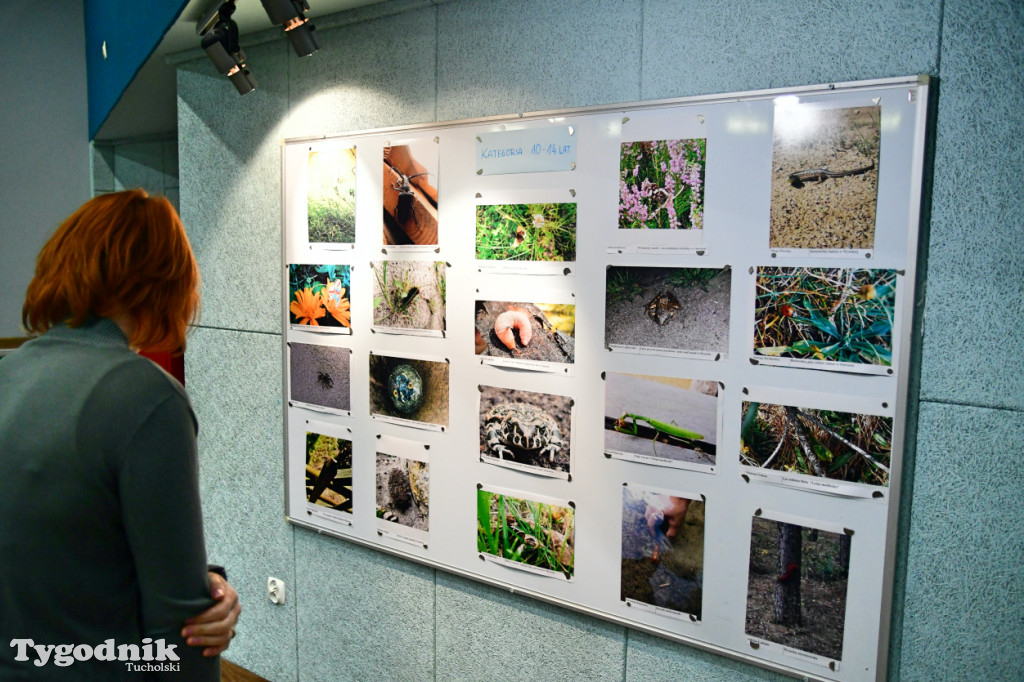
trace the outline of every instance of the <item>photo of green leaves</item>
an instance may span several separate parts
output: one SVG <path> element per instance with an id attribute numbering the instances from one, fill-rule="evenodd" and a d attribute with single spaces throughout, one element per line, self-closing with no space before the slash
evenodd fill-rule
<path id="1" fill-rule="evenodd" d="M 755 316 L 754 352 L 766 356 L 821 360 L 837 362 L 891 366 L 896 284 L 896 271 L 863 269 L 759 267 L 757 272 Z"/>
<path id="2" fill-rule="evenodd" d="M 649 229 L 698 230 L 703 228 L 706 154 L 706 138 L 625 142 L 620 146 L 619 229 Z"/>
<path id="3" fill-rule="evenodd" d="M 548 203 L 544 204 L 514 204 L 482 205 L 476 206 L 476 259 L 481 260 L 535 261 L 557 261 L 574 262 L 576 255 L 576 227 L 577 205 L 573 203 Z"/>
<path id="4" fill-rule="evenodd" d="M 330 149 L 310 151 L 308 160 L 307 193 L 308 239 L 310 243 L 355 243 L 355 197 L 356 181 L 355 172 L 356 148 L 345 149 Z"/>
<path id="5" fill-rule="evenodd" d="M 306 436 L 306 496 L 308 502 L 345 512 L 352 512 L 352 441 L 307 431 Z"/>

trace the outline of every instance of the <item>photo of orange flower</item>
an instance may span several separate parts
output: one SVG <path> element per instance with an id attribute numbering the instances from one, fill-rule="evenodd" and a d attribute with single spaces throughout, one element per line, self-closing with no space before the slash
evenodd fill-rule
<path id="1" fill-rule="evenodd" d="M 321 296 L 312 293 L 311 288 L 305 288 L 295 292 L 295 298 L 290 305 L 290 312 L 298 319 L 298 323 L 303 325 L 308 324 L 314 326 L 319 326 L 317 319 L 321 318 L 326 314 L 322 304 Z"/>
<path id="2" fill-rule="evenodd" d="M 333 331 L 337 333 L 351 333 L 351 266 L 330 264 L 326 265 L 304 264 L 292 264 L 288 266 L 290 299 L 289 309 L 291 325 L 306 328 L 317 327 L 319 331 Z"/>

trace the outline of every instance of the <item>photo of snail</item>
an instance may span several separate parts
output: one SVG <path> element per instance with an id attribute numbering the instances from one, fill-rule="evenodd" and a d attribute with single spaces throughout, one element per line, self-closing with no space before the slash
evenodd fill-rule
<path id="1" fill-rule="evenodd" d="M 745 401 L 742 406 L 741 442 L 739 457 L 741 464 L 752 467 L 880 486 L 888 486 L 892 445 L 893 418 L 873 415 Z"/>
<path id="2" fill-rule="evenodd" d="M 395 329 L 427 330 L 439 333 L 446 329 L 446 263 L 441 261 L 382 260 L 372 262 L 373 278 L 373 326 Z"/>
<path id="3" fill-rule="evenodd" d="M 701 620 L 704 546 L 705 503 L 701 500 L 631 484 L 623 485 L 622 513 L 620 598 L 624 601 L 651 605 L 692 616 L 694 620 Z"/>
<path id="4" fill-rule="evenodd" d="M 352 513 L 352 441 L 312 432 L 306 432 L 306 498 L 309 503 L 348 513 Z"/>
<path id="5" fill-rule="evenodd" d="M 449 426 L 449 364 L 445 361 L 431 361 L 388 356 L 371 352 L 369 359 L 370 407 L 371 415 L 394 418 L 438 426 L 443 430 Z"/>
<path id="6" fill-rule="evenodd" d="M 521 360 L 531 360 L 558 363 L 573 363 L 575 352 L 575 306 L 570 304 L 552 304 L 520 302 L 484 301 L 478 300 L 476 304 L 476 354 Z"/>
<path id="7" fill-rule="evenodd" d="M 426 532 L 429 528 L 429 463 L 378 452 L 376 456 L 376 517 L 382 520 Z"/>
<path id="8" fill-rule="evenodd" d="M 572 398 L 565 396 L 480 385 L 480 412 L 479 433 L 480 455 L 484 461 L 508 461 L 527 466 L 539 473 L 554 471 L 570 472 Z"/>
<path id="9" fill-rule="evenodd" d="M 670 465 L 681 462 L 712 467 L 716 463 L 718 422 L 718 382 L 705 380 L 608 372 L 605 377 L 604 440 L 605 452 L 648 463 Z"/>
<path id="10" fill-rule="evenodd" d="M 477 496 L 478 552 L 499 557 L 513 565 L 517 564 L 548 572 L 557 573 L 571 579 L 574 572 L 574 536 L 575 516 L 573 507 L 544 503 L 478 488 Z"/>
<path id="11" fill-rule="evenodd" d="M 825 531 L 812 527 L 754 516 L 752 520 L 745 628 L 746 635 L 839 661 L 842 657 L 852 538 L 850 534 Z"/>
<path id="12" fill-rule="evenodd" d="M 383 245 L 438 245 L 438 145 L 433 138 L 424 138 L 406 144 L 385 146 L 383 151 Z"/>
<path id="13" fill-rule="evenodd" d="M 577 205 L 573 203 L 543 203 L 539 204 L 514 204 L 482 205 L 476 206 L 476 256 L 478 260 L 507 261 L 547 261 L 574 262 L 576 258 L 576 225 Z"/>
<path id="14" fill-rule="evenodd" d="M 831 109 L 800 103 L 795 96 L 777 98 L 774 115 L 769 248 L 799 249 L 847 249 L 868 250 L 874 247 L 879 164 L 881 107 L 869 105 L 853 108 Z"/>
<path id="15" fill-rule="evenodd" d="M 731 268 L 705 268 L 618 266 L 608 265 L 606 274 L 605 346 L 655 353 L 659 350 L 727 353 L 729 332 Z"/>
<path id="16" fill-rule="evenodd" d="M 350 411 L 351 407 L 350 366 L 351 351 L 349 348 L 288 342 L 289 351 L 290 401 L 342 411 Z"/>
<path id="17" fill-rule="evenodd" d="M 816 268 L 757 267 L 753 350 L 759 356 L 844 363 L 891 366 L 897 270 Z"/>
<path id="18" fill-rule="evenodd" d="M 350 244 L 355 242 L 356 158 L 356 148 L 333 148 L 309 151 L 307 171 L 307 197 L 308 241 L 314 243 Z"/>

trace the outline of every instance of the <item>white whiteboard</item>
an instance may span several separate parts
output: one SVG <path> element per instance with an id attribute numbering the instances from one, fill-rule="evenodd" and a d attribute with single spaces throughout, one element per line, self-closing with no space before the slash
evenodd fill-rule
<path id="1" fill-rule="evenodd" d="M 450 122 L 285 141 L 282 149 L 285 450 L 288 519 L 294 523 L 507 589 L 772 669 L 829 681 L 882 679 L 885 672 L 906 405 L 928 86 L 926 77 L 914 77 L 764 91 Z M 876 166 L 869 171 L 877 185 L 873 239 L 868 247 L 792 251 L 769 246 L 775 107 L 794 103 L 807 109 L 878 110 L 881 148 Z M 757 267 L 895 270 L 890 365 L 851 365 L 838 372 L 826 363 L 773 362 L 753 352 Z M 757 515 L 827 532 L 853 532 L 840 659 L 747 634 L 746 620 L 752 520 Z M 806 476 L 787 486 L 740 465 L 740 428 L 744 400 L 892 418 L 890 474 L 887 487 L 853 484 L 823 493 Z M 716 352 L 664 354 L 605 348 L 607 266 L 729 268 L 727 334 Z M 633 606 L 621 599 L 623 484 L 705 499 L 701 617 Z M 716 430 L 714 466 L 670 467 L 604 455 L 606 373 L 661 375 L 718 383 L 718 396 L 710 413 Z M 702 230 L 619 230 L 620 149 L 623 141 L 706 139 Z M 480 385 L 572 398 L 570 475 L 561 477 L 481 461 Z M 522 492 L 539 501 L 574 504 L 574 567 L 571 581 L 484 559 L 477 547 L 477 490 Z M 571 303 L 575 304 L 574 362 L 534 372 L 481 362 L 473 343 L 476 301 Z M 505 273 L 475 259 L 476 206 L 571 201 L 577 209 L 576 260 L 556 266 L 537 262 Z M 438 244 L 424 247 L 385 247 L 382 241 L 382 149 L 407 142 L 437 146 Z M 373 330 L 374 260 L 424 261 L 446 263 L 446 322 L 443 336 L 410 336 Z M 443 429 L 371 416 L 370 355 L 432 361 L 446 366 L 450 400 Z M 307 232 L 307 168 L 310 151 L 355 147 L 355 241 L 346 246 L 311 244 Z M 350 264 L 351 334 L 330 334 L 291 323 L 289 264 Z M 380 534 L 388 525 L 376 517 L 376 456 L 380 452 L 429 464 L 429 531 Z M 291 400 L 290 343 L 350 349 L 349 410 L 315 410 Z M 307 503 L 306 433 L 310 431 L 351 441 L 351 513 L 326 512 Z M 576 140 L 570 170 L 503 173 L 478 159 L 481 139 L 528 139 L 533 129 L 539 139 Z M 841 159 L 831 169 L 838 174 L 807 182 L 839 184 Z"/>

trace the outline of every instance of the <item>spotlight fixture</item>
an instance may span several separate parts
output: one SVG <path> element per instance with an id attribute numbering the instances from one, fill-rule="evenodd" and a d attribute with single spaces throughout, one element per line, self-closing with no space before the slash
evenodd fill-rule
<path id="1" fill-rule="evenodd" d="M 247 67 L 244 54 L 239 45 L 237 24 L 230 18 L 235 10 L 234 0 L 230 0 L 221 4 L 217 10 L 213 25 L 203 34 L 201 45 L 219 72 L 227 76 L 241 96 L 257 88 L 257 84 Z"/>
<path id="2" fill-rule="evenodd" d="M 310 9 L 308 3 L 304 0 L 261 0 L 267 14 L 273 24 L 283 26 L 285 34 L 299 57 L 309 56 L 318 51 L 319 47 L 315 31 L 315 27 L 303 14 Z"/>

